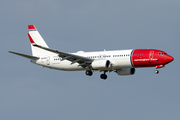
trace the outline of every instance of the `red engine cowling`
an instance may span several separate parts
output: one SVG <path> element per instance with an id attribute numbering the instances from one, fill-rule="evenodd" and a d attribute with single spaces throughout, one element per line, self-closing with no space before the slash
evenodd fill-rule
<path id="1" fill-rule="evenodd" d="M 91 65 L 93 69 L 97 69 L 100 70 L 103 69 L 101 70 L 106 69 L 111 67 L 110 62 L 109 60 L 94 60 Z"/>
<path id="2" fill-rule="evenodd" d="M 124 68 L 116 70 L 116 73 L 119 75 L 133 75 L 135 72 L 135 68 Z"/>

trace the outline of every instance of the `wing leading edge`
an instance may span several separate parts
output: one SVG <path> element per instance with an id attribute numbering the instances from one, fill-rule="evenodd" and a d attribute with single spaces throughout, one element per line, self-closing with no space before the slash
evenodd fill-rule
<path id="1" fill-rule="evenodd" d="M 79 63 L 79 66 L 81 66 L 85 68 L 86 67 L 90 67 L 88 66 L 92 63 L 93 59 L 88 58 L 81 56 L 69 53 L 63 52 L 56 50 L 51 49 L 49 48 L 43 47 L 39 45 L 35 44 L 32 45 L 34 46 L 45 50 L 58 54 L 58 56 L 62 58 L 62 61 L 65 60 L 71 61 L 71 64 L 78 63 Z"/>

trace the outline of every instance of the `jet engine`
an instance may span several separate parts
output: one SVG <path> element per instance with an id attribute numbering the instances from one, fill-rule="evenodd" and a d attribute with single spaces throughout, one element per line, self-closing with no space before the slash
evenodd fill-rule
<path id="1" fill-rule="evenodd" d="M 110 62 L 109 60 L 94 60 L 91 65 L 93 69 L 98 69 L 98 70 L 110 68 L 111 67 Z"/>
<path id="2" fill-rule="evenodd" d="M 135 72 L 135 68 L 124 68 L 116 70 L 116 73 L 119 75 L 133 75 Z"/>

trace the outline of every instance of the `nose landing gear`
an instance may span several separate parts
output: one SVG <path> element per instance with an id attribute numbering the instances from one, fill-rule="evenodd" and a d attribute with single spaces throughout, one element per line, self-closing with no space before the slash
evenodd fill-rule
<path id="1" fill-rule="evenodd" d="M 155 73 L 158 74 L 159 72 L 159 70 L 155 70 Z"/>
<path id="2" fill-rule="evenodd" d="M 163 65 L 157 65 L 156 68 L 155 73 L 158 74 L 159 72 L 160 71 L 156 69 L 166 67 Z"/>

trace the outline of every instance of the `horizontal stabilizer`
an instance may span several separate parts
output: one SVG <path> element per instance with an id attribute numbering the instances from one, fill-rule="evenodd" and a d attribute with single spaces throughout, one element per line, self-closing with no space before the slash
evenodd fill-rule
<path id="1" fill-rule="evenodd" d="M 29 59 L 39 59 L 39 57 L 36 57 L 32 56 L 19 53 L 10 51 L 7 51 L 13 54 L 15 54 Z"/>

